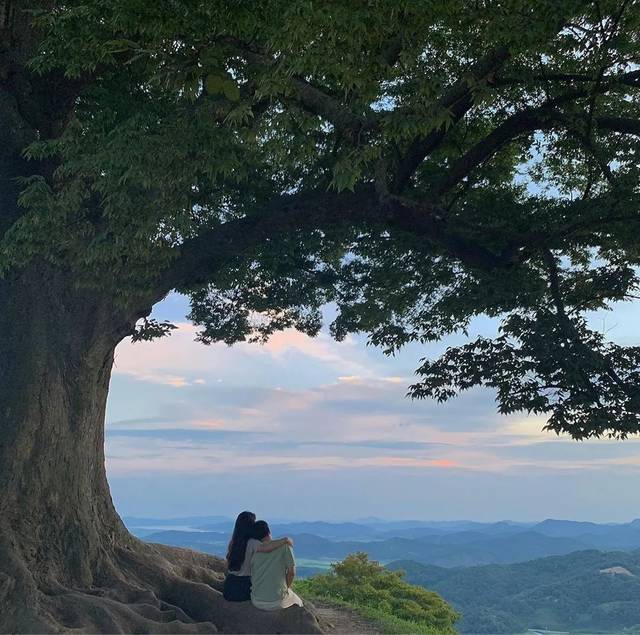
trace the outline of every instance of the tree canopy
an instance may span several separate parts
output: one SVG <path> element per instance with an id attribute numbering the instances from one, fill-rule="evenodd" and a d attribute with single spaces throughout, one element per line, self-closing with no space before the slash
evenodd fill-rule
<path id="1" fill-rule="evenodd" d="M 338 309 L 330 330 L 337 339 L 359 331 L 390 354 L 409 342 L 433 342 L 465 329 L 478 314 L 493 317 L 501 324 L 496 337 L 482 337 L 421 363 L 411 396 L 446 400 L 476 385 L 496 389 L 499 411 L 545 413 L 548 428 L 580 439 L 603 434 L 623 438 L 640 430 L 640 347 L 618 345 L 588 326 L 587 313 L 636 296 L 639 264 L 640 4 L 632 0 L 563 1 L 489 0 L 470 2 L 260 0 L 256 2 L 104 0 L 45 2 L 29 14 L 41 39 L 28 67 L 14 73 L 15 59 L 0 58 L 0 80 L 14 87 L 11 100 L 0 92 L 7 119 L 36 176 L 21 179 L 20 214 L 0 219 L 0 269 L 4 274 L 39 257 L 73 270 L 79 285 L 100 286 L 123 298 L 144 293 L 154 302 L 174 288 L 189 295 L 202 342 L 264 339 L 279 328 L 294 327 L 312 335 L 321 329 L 321 307 L 332 301 Z M 44 77 L 56 79 L 56 90 L 47 97 L 54 117 L 41 124 L 32 106 Z M 171 327 L 147 321 L 134 337 L 160 336 Z"/>

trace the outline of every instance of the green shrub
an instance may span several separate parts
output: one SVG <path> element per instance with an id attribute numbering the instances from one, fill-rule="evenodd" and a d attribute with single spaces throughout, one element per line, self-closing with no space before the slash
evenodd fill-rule
<path id="1" fill-rule="evenodd" d="M 361 614 L 377 622 L 381 629 L 389 633 L 419 633 L 436 635 L 454 633 L 454 625 L 459 616 L 437 593 L 410 584 L 403 580 L 403 572 L 388 570 L 375 561 L 370 561 L 366 553 L 359 552 L 349 555 L 344 561 L 332 565 L 330 573 L 313 577 L 296 583 L 296 590 L 311 599 L 320 599 L 351 607 Z"/>

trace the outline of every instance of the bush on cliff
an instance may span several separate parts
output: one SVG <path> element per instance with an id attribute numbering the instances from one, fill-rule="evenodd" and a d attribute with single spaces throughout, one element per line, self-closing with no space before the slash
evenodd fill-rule
<path id="1" fill-rule="evenodd" d="M 455 633 L 454 625 L 459 616 L 437 593 L 410 584 L 403 580 L 403 572 L 389 571 L 377 562 L 369 560 L 366 553 L 360 552 L 348 556 L 344 561 L 332 565 L 330 573 L 313 577 L 296 583 L 296 590 L 309 599 L 323 600 L 336 604 L 350 607 L 362 615 L 375 621 L 385 633 L 421 633 L 430 635 Z"/>

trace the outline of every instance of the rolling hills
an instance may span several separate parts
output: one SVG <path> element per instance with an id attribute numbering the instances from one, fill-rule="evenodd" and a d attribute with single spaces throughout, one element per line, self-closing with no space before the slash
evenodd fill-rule
<path id="1" fill-rule="evenodd" d="M 636 520 L 625 524 L 600 524 L 548 519 L 536 524 L 527 524 L 504 522 L 483 524 L 469 521 L 450 523 L 430 523 L 422 521 L 406 521 L 399 524 L 378 522 L 371 523 L 279 522 L 272 525 L 274 535 L 288 535 L 293 537 L 298 557 L 310 560 L 339 560 L 356 551 L 365 551 L 371 558 L 384 562 L 396 560 L 408 560 L 445 567 L 473 566 L 487 564 L 508 564 L 591 549 L 608 550 L 631 550 L 640 548 L 640 521 Z M 218 555 L 224 554 L 233 523 L 229 520 L 217 519 L 190 527 L 186 522 L 179 524 L 177 519 L 163 527 L 160 520 L 145 519 L 143 524 L 133 519 L 127 519 L 130 528 L 147 541 L 191 548 Z"/>
<path id="2" fill-rule="evenodd" d="M 387 564 L 388 568 L 405 571 L 405 580 L 436 591 L 462 613 L 463 617 L 457 628 L 462 632 L 483 633 L 516 633 L 531 629 L 566 631 L 590 630 L 600 632 L 621 632 L 625 629 L 640 628 L 640 551 L 628 552 L 603 552 L 592 550 L 508 565 L 492 565 L 449 569 L 410 561 L 400 561 Z"/>

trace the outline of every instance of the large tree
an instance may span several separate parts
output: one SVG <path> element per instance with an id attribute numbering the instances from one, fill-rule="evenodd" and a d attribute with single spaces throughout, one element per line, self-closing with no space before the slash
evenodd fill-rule
<path id="1" fill-rule="evenodd" d="M 616 345 L 588 326 L 585 313 L 634 296 L 639 255 L 640 5 L 634 0 L 483 0 L 475 2 L 380 0 L 366 2 L 267 0 L 253 2 L 113 0 L 0 0 L 0 630 L 31 631 L 71 628 L 135 631 L 276 628 L 268 620 L 244 627 L 221 609 L 214 576 L 194 557 L 140 543 L 127 533 L 112 506 L 104 469 L 104 413 L 114 349 L 124 337 L 150 338 L 171 329 L 147 319 L 154 304 L 174 289 L 189 295 L 202 342 L 261 339 L 286 326 L 317 334 L 323 304 L 334 302 L 338 310 L 331 328 L 337 338 L 359 331 L 390 353 L 410 341 L 429 342 L 464 329 L 477 314 L 491 315 L 501 324 L 495 338 L 481 338 L 422 363 L 413 396 L 446 399 L 477 384 L 495 387 L 500 410 L 546 413 L 549 429 L 580 439 L 603 434 L 623 438 L 640 430 L 640 348 Z M 293 630 L 314 627 L 302 617 Z"/>

